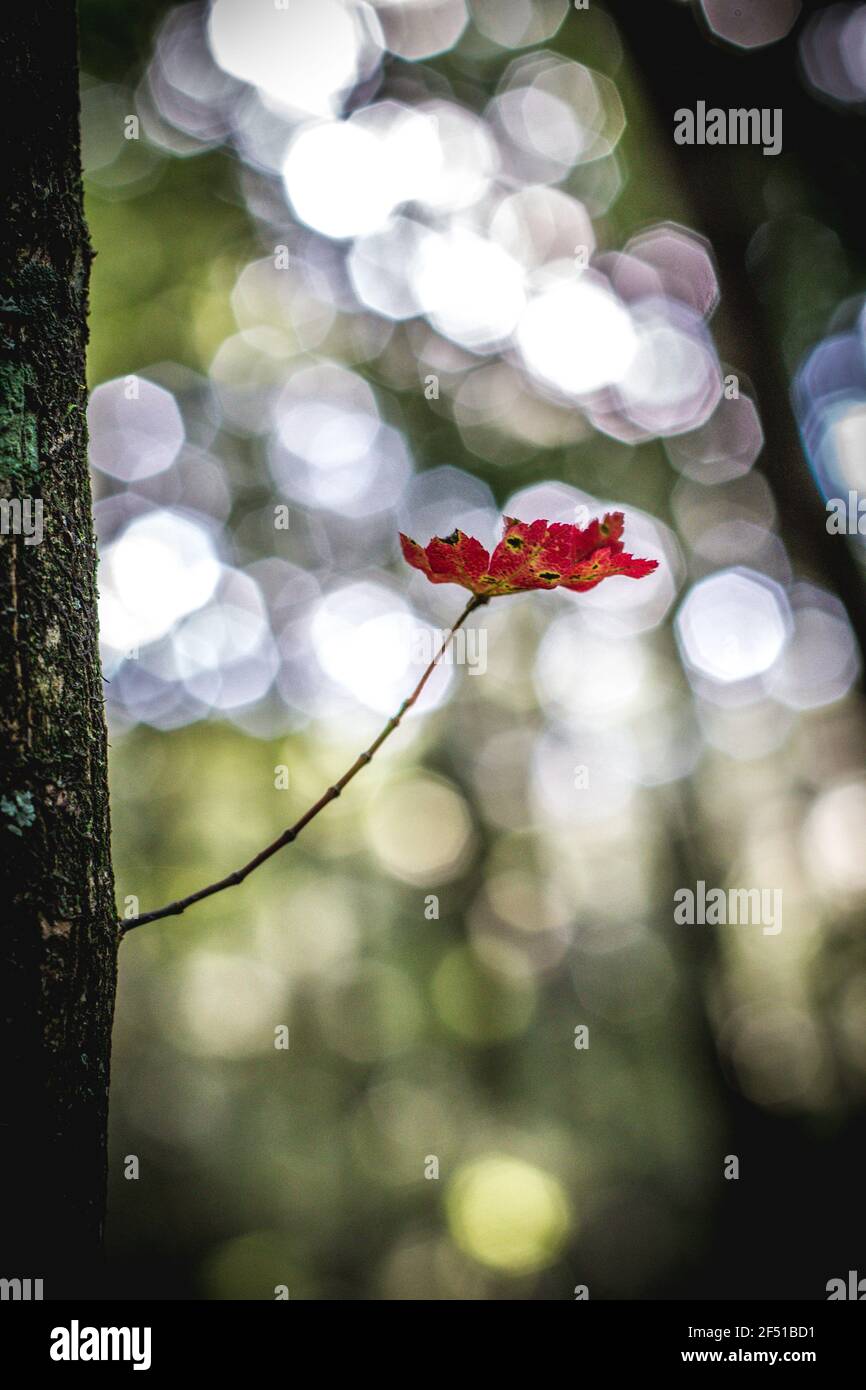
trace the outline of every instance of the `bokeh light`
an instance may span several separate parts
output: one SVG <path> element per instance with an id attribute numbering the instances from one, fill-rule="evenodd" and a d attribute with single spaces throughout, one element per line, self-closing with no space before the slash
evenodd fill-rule
<path id="1" fill-rule="evenodd" d="M 833 222 L 834 179 L 856 184 L 851 142 L 866 103 L 866 5 L 700 0 L 657 8 L 738 81 L 778 61 L 800 98 L 781 161 L 674 147 L 630 8 L 532 0 L 212 0 L 116 21 L 141 49 L 134 65 L 96 44 L 82 90 L 84 162 L 94 261 L 89 435 L 100 550 L 100 624 L 111 746 L 118 897 L 147 909 L 232 870 L 305 813 L 397 712 L 468 596 L 404 566 L 397 532 L 425 541 L 459 529 L 494 547 L 505 515 L 583 525 L 621 509 L 628 551 L 660 561 L 650 577 L 494 601 L 471 615 L 468 642 L 438 669 L 373 762 L 300 840 L 241 889 L 199 904 L 183 923 L 131 934 L 115 1040 L 117 1151 L 146 1152 L 154 1197 L 147 1216 L 114 1173 L 112 1237 L 127 1264 L 143 1244 L 198 1297 L 293 1298 L 570 1298 L 584 1271 L 594 1297 L 694 1296 L 695 1230 L 723 1242 L 718 1160 L 732 1125 L 842 1125 L 863 1098 L 864 737 L 861 699 L 863 532 L 828 533 L 824 503 L 866 493 L 866 320 L 854 220 Z M 782 890 L 785 930 L 674 926 L 672 893 L 701 879 Z"/>

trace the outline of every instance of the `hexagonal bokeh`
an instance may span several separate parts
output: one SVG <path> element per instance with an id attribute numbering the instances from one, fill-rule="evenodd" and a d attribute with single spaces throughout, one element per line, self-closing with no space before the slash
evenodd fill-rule
<path id="1" fill-rule="evenodd" d="M 584 205 L 558 189 L 545 186 L 536 186 L 522 189 L 503 198 L 491 220 L 490 236 L 517 261 L 530 269 L 561 259 L 572 259 L 580 254 L 590 258 L 596 249 L 595 230 Z"/>
<path id="2" fill-rule="evenodd" d="M 575 162 L 580 163 L 611 153 L 620 140 L 626 125 L 625 113 L 617 87 L 609 78 L 590 68 L 574 62 L 549 64 L 535 79 L 532 85 L 533 90 L 562 105 L 585 129 L 579 157 Z"/>
<path id="3" fill-rule="evenodd" d="M 772 696 L 790 709 L 799 710 L 816 709 L 841 699 L 849 692 L 861 669 L 859 650 L 845 607 L 835 596 L 812 585 L 801 582 L 793 589 L 792 602 L 794 628 L 791 641 L 782 657 L 768 677 L 768 688 Z"/>
<path id="4" fill-rule="evenodd" d="M 510 0 L 507 4 L 500 0 L 471 0 L 471 11 L 474 22 L 479 31 L 503 48 L 522 48 L 545 42 L 554 37 L 569 12 L 569 0 Z"/>
<path id="5" fill-rule="evenodd" d="M 543 49 L 515 60 L 508 67 L 486 112 L 502 144 L 509 174 L 525 182 L 558 182 L 573 169 L 612 155 L 625 129 L 625 114 L 617 88 L 609 78 L 588 67 Z"/>
<path id="6" fill-rule="evenodd" d="M 707 422 L 699 428 L 664 441 L 669 460 L 679 472 L 704 484 L 722 484 L 747 474 L 763 449 L 764 435 L 756 405 L 748 395 L 742 393 L 736 397 L 724 396 Z"/>
<path id="7" fill-rule="evenodd" d="M 796 21 L 802 7 L 801 0 L 701 0 L 701 8 L 710 28 L 716 36 L 731 44 L 747 49 L 757 48 L 777 42 L 788 34 Z"/>
<path id="8" fill-rule="evenodd" d="M 665 293 L 687 304 L 705 319 L 712 314 L 719 300 L 719 289 L 714 261 L 709 242 L 697 233 L 673 222 L 667 222 L 652 228 L 632 238 L 625 248 L 625 253 L 642 261 L 657 272 Z"/>
<path id="9" fill-rule="evenodd" d="M 644 261 L 624 252 L 608 251 L 594 258 L 594 266 L 607 276 L 620 299 L 627 304 L 647 298 L 661 298 L 665 292 L 661 277 L 657 270 Z"/>
<path id="10" fill-rule="evenodd" d="M 692 672 L 721 684 L 730 684 L 755 678 L 769 671 L 781 656 L 792 630 L 790 607 L 784 589 L 764 575 L 744 568 L 734 568 L 713 574 L 694 585 L 680 607 L 676 620 L 676 635 L 684 661 Z"/>
<path id="11" fill-rule="evenodd" d="M 376 11 L 389 51 L 411 62 L 426 59 L 448 51 L 458 42 L 468 22 L 465 0 L 418 0 L 409 6 L 398 0 L 374 0 Z"/>
<path id="12" fill-rule="evenodd" d="M 807 81 L 817 93 L 847 104 L 860 104 L 866 96 L 866 6 L 837 3 L 816 13 L 802 31 L 799 41 L 800 58 Z"/>

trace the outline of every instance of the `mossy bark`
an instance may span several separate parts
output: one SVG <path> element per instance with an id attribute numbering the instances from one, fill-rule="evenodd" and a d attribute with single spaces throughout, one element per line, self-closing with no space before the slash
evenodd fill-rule
<path id="1" fill-rule="evenodd" d="M 29 0 L 5 10 L 0 38 L 0 84 L 5 96 L 2 178 L 6 196 L 0 243 L 0 501 L 6 499 L 0 543 L 0 1071 L 0 1277 L 43 1278 L 45 1298 L 86 1289 L 82 1279 L 95 1268 L 104 1219 L 107 1103 L 117 944 L 110 851 L 106 735 L 97 639 L 95 553 L 86 452 L 85 358 L 90 247 L 82 207 L 75 5 L 70 0 Z M 13 534 L 21 525 L 15 503 L 30 499 L 30 535 Z M 42 503 L 42 539 L 37 541 L 36 500 Z"/>

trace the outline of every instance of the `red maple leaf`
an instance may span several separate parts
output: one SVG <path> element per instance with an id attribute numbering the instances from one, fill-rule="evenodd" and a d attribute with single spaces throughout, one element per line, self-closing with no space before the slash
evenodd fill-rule
<path id="1" fill-rule="evenodd" d="M 638 559 L 624 552 L 621 538 L 624 526 L 623 513 L 614 511 L 584 527 L 538 520 L 528 523 L 505 517 L 503 536 L 491 556 L 478 540 L 456 530 L 449 537 L 432 539 L 425 549 L 401 533 L 400 538 L 405 559 L 435 583 L 456 583 L 474 595 L 448 631 L 416 685 L 374 741 L 302 817 L 238 871 L 162 908 L 120 922 L 121 934 L 144 923 L 182 913 L 191 905 L 242 881 L 260 865 L 286 845 L 293 843 L 304 827 L 335 799 L 375 754 L 416 702 L 458 631 L 473 611 L 493 597 L 532 589 L 564 587 L 574 591 L 588 590 L 614 574 L 638 579 L 657 569 L 657 560 Z"/>
<path id="2" fill-rule="evenodd" d="M 576 525 L 538 520 L 528 523 L 505 517 L 502 538 L 491 556 L 478 540 L 456 530 L 446 538 L 433 538 L 425 548 L 400 532 L 403 555 L 409 564 L 423 572 L 432 583 L 455 583 L 478 596 L 487 598 L 535 589 L 565 588 L 574 591 L 587 591 L 610 576 L 641 578 L 656 570 L 658 561 L 636 558 L 624 551 L 621 537 L 624 526 L 623 512 L 612 512 L 582 528 Z"/>

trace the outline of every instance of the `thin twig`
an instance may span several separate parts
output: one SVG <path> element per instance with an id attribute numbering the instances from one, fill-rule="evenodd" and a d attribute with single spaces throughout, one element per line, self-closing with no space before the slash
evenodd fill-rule
<path id="1" fill-rule="evenodd" d="M 377 751 L 399 725 L 404 715 L 416 702 L 433 671 L 447 650 L 455 635 L 472 612 L 489 600 L 484 596 L 473 596 L 465 609 L 450 629 L 415 688 L 369 747 L 361 753 L 346 773 L 319 798 L 296 822 L 240 869 L 186 897 L 173 902 L 159 909 L 118 922 L 121 938 L 134 928 L 159 919 L 181 914 L 190 906 L 225 889 L 241 884 L 251 873 L 285 846 L 292 843 L 306 826 L 332 801 L 336 799 L 360 770 L 370 762 Z"/>

